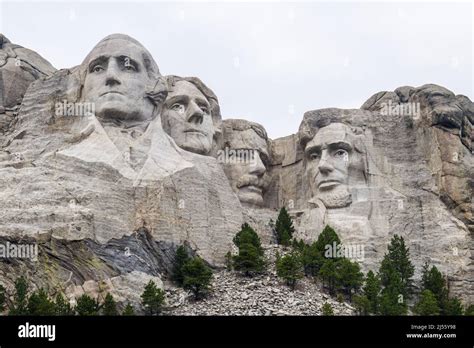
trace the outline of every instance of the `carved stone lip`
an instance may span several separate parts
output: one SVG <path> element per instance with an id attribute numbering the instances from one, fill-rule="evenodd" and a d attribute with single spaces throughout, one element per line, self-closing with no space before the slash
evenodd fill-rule
<path id="1" fill-rule="evenodd" d="M 185 132 L 183 133 L 195 133 L 200 134 L 205 136 L 206 134 L 202 131 L 194 129 L 188 129 L 183 131 Z"/>
<path id="2" fill-rule="evenodd" d="M 124 95 L 123 93 L 116 91 L 107 91 L 99 95 L 102 96 L 109 94 L 117 94 Z"/>
<path id="3" fill-rule="evenodd" d="M 248 185 L 240 187 L 240 189 L 245 189 L 247 191 L 259 194 L 260 195 L 262 194 L 263 190 L 261 187 L 253 185 Z"/>
<path id="4" fill-rule="evenodd" d="M 319 188 L 327 188 L 341 184 L 341 182 L 337 180 L 322 180 L 318 185 Z"/>

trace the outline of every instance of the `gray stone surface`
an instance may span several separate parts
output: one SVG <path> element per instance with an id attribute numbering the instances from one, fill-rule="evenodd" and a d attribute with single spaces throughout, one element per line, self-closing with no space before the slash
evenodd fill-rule
<path id="1" fill-rule="evenodd" d="M 283 316 L 322 315 L 322 307 L 325 303 L 329 303 L 333 309 L 335 315 L 355 315 L 354 308 L 346 302 L 339 302 L 323 292 L 321 284 L 315 284 L 311 279 L 304 279 L 298 282 L 294 291 L 284 284 L 277 276 L 274 266 L 276 250 L 283 256 L 287 251 L 276 245 L 269 244 L 264 246 L 266 257 L 270 267 L 265 274 L 251 278 L 239 276 L 234 272 L 223 270 L 216 273 L 212 282 L 213 291 L 211 295 L 198 302 L 194 301 L 191 294 L 170 284 L 165 284 L 167 306 L 166 315 L 184 315 L 188 316 L 199 315 L 221 315 L 225 316 L 232 315 L 257 316 Z"/>
<path id="2" fill-rule="evenodd" d="M 56 70 L 51 64 L 35 52 L 16 44 L 12 43 L 2 34 L 0 34 L 0 134 L 5 131 L 13 119 L 31 82 L 36 80 L 53 74 Z"/>
<path id="3" fill-rule="evenodd" d="M 324 109 L 305 112 L 297 134 L 271 140 L 262 125 L 240 119 L 222 119 L 216 95 L 197 78 L 162 77 L 151 54 L 139 42 L 125 35 L 115 34 L 103 39 L 78 66 L 57 71 L 35 53 L 12 44 L 1 35 L 0 60 L 1 83 L 0 142 L 0 243 L 25 241 L 39 246 L 38 260 L 11 259 L 0 263 L 0 283 L 11 289 L 18 274 L 28 275 L 34 287 L 46 287 L 50 293 L 64 292 L 71 300 L 84 291 L 97 296 L 109 290 L 123 303 L 127 297 L 137 306 L 137 292 L 149 279 L 164 280 L 171 303 L 179 302 L 174 314 L 278 314 L 278 307 L 286 314 L 319 314 L 324 296 L 315 289 L 310 295 L 304 295 L 310 284 L 303 283 L 303 293 L 295 294 L 293 303 L 274 301 L 267 309 L 259 305 L 275 293 L 289 294 L 278 285 L 273 273 L 256 279 L 254 286 L 222 270 L 226 252 L 235 250 L 232 240 L 243 222 L 251 223 L 265 244 L 275 243 L 270 219 L 276 220 L 280 206 L 287 206 L 295 221 L 296 237 L 313 242 L 326 224 L 333 226 L 347 246 L 362 246 L 364 256 L 359 260 L 364 271 L 376 270 L 392 236 L 396 233 L 405 237 L 416 267 L 416 280 L 419 285 L 421 266 L 426 261 L 437 266 L 448 279 L 451 293 L 461 296 L 466 303 L 474 303 L 474 223 L 473 219 L 474 159 L 472 148 L 474 105 L 468 98 L 439 86 L 401 87 L 392 92 L 380 92 L 369 98 L 360 109 Z M 200 255 L 220 275 L 215 279 L 216 295 L 193 309 L 182 291 L 169 289 L 166 280 L 173 263 L 176 246 L 184 243 L 192 254 Z M 253 152 L 255 156 L 234 163 L 225 149 Z M 200 129 L 195 138 L 183 136 L 190 124 Z M 18 71 L 13 64 L 18 56 L 23 64 Z M 171 114 L 180 110 L 180 117 Z"/>

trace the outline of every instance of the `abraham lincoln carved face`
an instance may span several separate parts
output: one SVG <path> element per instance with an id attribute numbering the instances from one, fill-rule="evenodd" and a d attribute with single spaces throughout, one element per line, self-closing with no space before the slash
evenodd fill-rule
<path id="1" fill-rule="evenodd" d="M 353 131 L 350 127 L 342 123 L 331 123 L 328 125 L 318 129 L 313 138 L 307 142 L 304 150 L 305 154 L 306 172 L 312 196 L 321 200 L 327 208 L 338 208 L 347 206 L 352 203 L 350 186 L 365 180 L 365 159 L 359 137 Z"/>

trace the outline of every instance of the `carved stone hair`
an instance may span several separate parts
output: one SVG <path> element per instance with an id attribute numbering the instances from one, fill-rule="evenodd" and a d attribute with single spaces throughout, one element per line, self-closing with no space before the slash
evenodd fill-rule
<path id="1" fill-rule="evenodd" d="M 313 139 L 316 134 L 320 129 L 328 126 L 333 123 L 341 123 L 345 125 L 350 128 L 352 132 L 356 137 L 354 145 L 356 151 L 362 153 L 366 153 L 366 149 L 365 145 L 360 136 L 363 134 L 362 130 L 358 127 L 352 125 L 347 122 L 347 118 L 345 114 L 333 113 L 335 114 L 314 114 L 309 117 L 305 115 L 301 124 L 299 128 L 298 135 L 299 144 L 302 150 L 304 149 L 309 141 Z"/>
<path id="2" fill-rule="evenodd" d="M 224 134 L 224 138 L 228 134 L 237 131 L 244 131 L 250 129 L 254 130 L 256 134 L 266 141 L 268 141 L 268 137 L 266 131 L 263 126 L 257 123 L 242 119 L 226 119 L 222 121 L 222 130 Z"/>
<path id="3" fill-rule="evenodd" d="M 141 53 L 148 76 L 152 79 L 156 79 L 161 75 L 158 66 L 149 51 L 139 42 L 135 39 L 127 35 L 123 34 L 111 34 L 99 41 L 90 52 L 83 61 L 81 65 L 87 69 L 87 66 L 85 66 L 90 59 L 91 53 L 97 48 L 103 45 L 109 41 L 116 40 L 120 40 L 127 41 L 132 43 L 141 49 Z"/>

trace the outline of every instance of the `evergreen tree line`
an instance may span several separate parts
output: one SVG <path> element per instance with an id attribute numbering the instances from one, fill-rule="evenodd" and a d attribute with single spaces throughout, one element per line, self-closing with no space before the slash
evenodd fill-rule
<path id="1" fill-rule="evenodd" d="M 292 220 L 286 209 L 281 208 L 276 223 L 270 222 L 275 234 L 275 238 L 278 243 L 291 249 L 285 256 L 276 255 L 276 265 L 277 274 L 291 289 L 295 289 L 297 282 L 305 276 L 321 282 L 330 295 L 336 296 L 340 302 L 345 298 L 351 301 L 360 315 L 405 315 L 408 311 L 408 303 L 413 297 L 413 283 L 414 267 L 410 260 L 409 251 L 402 236 L 394 235 L 377 273 L 370 271 L 364 276 L 358 263 L 336 253 L 334 249 L 341 246 L 341 241 L 333 228 L 327 225 L 314 243 L 308 244 L 293 238 L 294 229 Z M 25 277 L 20 277 L 15 283 L 15 291 L 13 304 L 9 310 L 9 315 L 119 315 L 116 302 L 111 294 L 107 293 L 102 303 L 86 294 L 79 297 L 73 308 L 60 293 L 52 300 L 44 289 L 40 289 L 28 295 L 28 285 Z M 474 305 L 465 308 L 458 298 L 450 297 L 445 279 L 436 267 L 425 264 L 423 268 L 421 293 L 411 311 L 418 315 L 474 315 Z M 239 251 L 234 255 L 229 251 L 226 256 L 227 268 L 240 273 L 244 276 L 251 277 L 264 273 L 268 265 L 264 253 L 259 236 L 251 226 L 245 223 L 232 240 Z M 177 247 L 171 278 L 177 286 L 192 292 L 195 300 L 203 299 L 211 290 L 212 270 L 199 256 L 191 257 L 184 246 Z M 151 280 L 146 286 L 141 296 L 142 308 L 147 315 L 159 315 L 165 307 L 165 293 Z M 0 312 L 6 311 L 6 297 L 5 290 L 0 284 Z M 135 315 L 134 308 L 128 303 L 121 315 Z M 330 304 L 325 303 L 322 309 L 324 315 L 334 315 Z M 328 253 L 328 246 L 334 252 Z"/>
<path id="2" fill-rule="evenodd" d="M 15 282 L 13 298 L 11 304 L 7 307 L 6 300 L 7 298 L 5 288 L 0 284 L 0 312 L 7 311 L 8 315 L 16 316 L 20 315 L 31 316 L 67 316 L 78 315 L 82 316 L 93 315 L 119 315 L 116 302 L 111 294 L 107 293 L 102 303 L 98 300 L 86 294 L 81 295 L 76 301 L 76 305 L 72 306 L 64 297 L 60 292 L 53 299 L 48 295 L 47 291 L 42 288 L 30 293 L 27 279 L 21 275 Z M 126 315 L 134 315 L 134 308 L 128 303 L 121 314 Z"/>
<path id="3" fill-rule="evenodd" d="M 446 281 L 436 266 L 424 265 L 422 273 L 422 287 L 420 295 L 415 300 L 413 284 L 414 267 L 410 259 L 409 248 L 406 247 L 403 237 L 397 235 L 393 236 L 377 273 L 369 271 L 365 277 L 357 262 L 339 255 L 334 251 L 342 244 L 337 234 L 330 226 L 326 226 L 315 242 L 308 244 L 293 238 L 294 229 L 292 219 L 284 207 L 280 210 L 276 223 L 270 220 L 270 225 L 273 229 L 277 243 L 286 247 L 291 246 L 291 251 L 283 257 L 277 254 L 276 261 L 277 275 L 285 281 L 287 285 L 294 289 L 298 280 L 306 276 L 322 282 L 323 286 L 332 296 L 336 296 L 341 301 L 345 298 L 352 302 L 359 314 L 364 315 L 372 314 L 381 315 L 404 315 L 408 313 L 408 302 L 415 302 L 411 312 L 418 315 L 474 315 L 474 304 L 464 308 L 459 298 L 449 296 Z M 244 271 L 245 275 L 249 276 L 263 272 L 265 264 L 259 238 L 250 226 L 245 224 L 240 232 L 250 236 L 245 238 L 249 243 L 235 243 L 239 248 L 239 255 L 234 256 L 233 269 Z M 331 311 L 326 308 L 326 315 L 331 315 Z M 327 253 L 328 247 L 333 252 Z M 251 248 L 245 244 L 253 244 Z"/>

